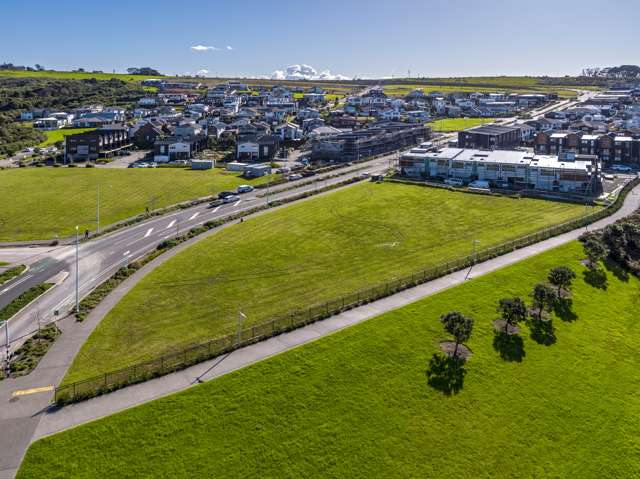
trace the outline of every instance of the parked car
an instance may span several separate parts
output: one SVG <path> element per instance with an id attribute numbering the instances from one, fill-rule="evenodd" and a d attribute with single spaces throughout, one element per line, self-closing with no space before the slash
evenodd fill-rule
<path id="1" fill-rule="evenodd" d="M 247 184 L 243 185 L 239 185 L 237 188 L 237 193 L 239 194 L 246 193 L 250 192 L 254 190 L 254 187 L 250 185 L 245 185 Z"/>
<path id="2" fill-rule="evenodd" d="M 294 175 L 290 175 L 287 179 L 290 181 L 293 181 L 298 180 L 303 178 L 303 176 L 299 174 L 292 174 Z"/>
<path id="3" fill-rule="evenodd" d="M 218 198 L 220 199 L 224 199 L 227 197 L 236 195 L 235 194 L 235 193 L 231 191 L 223 191 L 218 194 Z"/>
<path id="4" fill-rule="evenodd" d="M 227 196 L 223 199 L 223 203 L 228 204 L 228 203 L 232 203 L 240 200 L 240 197 L 236 195 L 229 195 L 231 196 Z"/>
<path id="5" fill-rule="evenodd" d="M 629 172 L 633 171 L 632 168 L 626 165 L 614 164 L 611 168 L 612 170 L 620 172 Z"/>
<path id="6" fill-rule="evenodd" d="M 496 181 L 495 184 L 496 188 L 504 189 L 508 189 L 512 187 L 508 181 Z"/>
<path id="7" fill-rule="evenodd" d="M 476 181 L 472 181 L 469 185 L 470 188 L 483 189 L 489 189 L 490 187 L 489 182 L 484 180 L 474 180 Z"/>
<path id="8" fill-rule="evenodd" d="M 444 180 L 444 183 L 451 186 L 464 186 L 464 181 L 460 179 L 456 178 L 448 178 Z"/>

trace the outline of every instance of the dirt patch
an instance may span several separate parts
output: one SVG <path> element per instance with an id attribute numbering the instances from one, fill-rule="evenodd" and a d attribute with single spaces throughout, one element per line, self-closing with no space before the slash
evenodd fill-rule
<path id="1" fill-rule="evenodd" d="M 493 323 L 495 330 L 499 332 L 504 333 L 505 331 L 506 322 L 502 319 L 498 319 L 493 322 Z M 517 326 L 509 325 L 506 331 L 506 334 L 510 335 L 514 335 L 519 334 L 520 330 L 521 329 Z"/>
<path id="2" fill-rule="evenodd" d="M 527 309 L 528 317 L 532 319 L 530 320 L 537 321 L 538 321 L 539 310 L 536 308 L 530 307 Z M 551 316 L 550 315 L 547 311 L 543 310 L 541 316 L 541 320 L 546 322 L 547 321 L 551 320 Z"/>
<path id="3" fill-rule="evenodd" d="M 446 355 L 450 357 L 454 357 L 453 353 L 455 349 L 455 342 L 451 341 L 444 341 L 440 343 L 440 348 Z M 456 357 L 466 360 L 470 357 L 472 353 L 469 348 L 462 344 L 459 344 L 457 352 Z"/>

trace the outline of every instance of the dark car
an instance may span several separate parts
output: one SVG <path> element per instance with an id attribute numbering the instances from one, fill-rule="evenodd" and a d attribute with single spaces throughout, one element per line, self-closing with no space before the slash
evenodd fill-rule
<path id="1" fill-rule="evenodd" d="M 236 194 L 235 192 L 227 191 L 223 191 L 218 194 L 218 198 L 221 199 L 223 199 L 229 196 L 237 195 Z"/>
<path id="2" fill-rule="evenodd" d="M 306 171 L 302 171 L 301 174 L 304 177 L 310 177 L 316 175 L 316 172 L 311 170 L 304 170 Z"/>

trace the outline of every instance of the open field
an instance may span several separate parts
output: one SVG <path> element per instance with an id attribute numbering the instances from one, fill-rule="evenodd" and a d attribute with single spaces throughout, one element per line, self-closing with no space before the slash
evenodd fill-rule
<path id="1" fill-rule="evenodd" d="M 517 86 L 505 87 L 499 86 L 495 87 L 487 86 L 460 86 L 443 84 L 439 85 L 405 84 L 388 84 L 384 86 L 385 94 L 393 96 L 405 96 L 412 91 L 416 89 L 421 89 L 427 94 L 433 91 L 442 92 L 444 95 L 455 92 L 475 93 L 473 92 L 486 93 L 500 91 L 510 93 L 543 93 L 556 92 L 562 98 L 572 98 L 577 96 L 576 92 L 566 87 L 544 86 L 521 87 Z M 590 89 L 590 87 L 579 87 L 582 89 Z"/>
<path id="2" fill-rule="evenodd" d="M 275 211 L 230 227 L 198 243 L 167 261 L 147 276 L 105 317 L 78 354 L 64 382 L 82 379 L 235 331 L 238 308 L 247 315 L 242 327 L 263 322 L 275 316 L 329 300 L 471 253 L 473 239 L 479 240 L 480 247 L 487 247 L 583 215 L 584 206 L 536 200 L 474 195 L 410 185 L 365 183 Z"/>
<path id="3" fill-rule="evenodd" d="M 217 168 L 205 171 L 196 171 L 178 168 L 139 169 L 57 168 L 13 168 L 0 171 L 0 196 L 2 203 L 0 210 L 0 241 L 39 239 L 49 239 L 57 236 L 66 237 L 75 231 L 75 225 L 94 231 L 96 227 L 98 188 L 101 184 L 101 227 L 144 212 L 146 208 L 154 209 L 184 201 L 213 194 L 243 183 L 255 184 L 266 181 L 266 177 L 250 181 L 239 177 L 237 173 L 226 172 Z"/>
<path id="4" fill-rule="evenodd" d="M 22 479 L 45 477 L 163 476 L 260 477 L 633 477 L 640 467 L 637 451 L 640 440 L 640 399 L 637 374 L 640 333 L 635 312 L 639 305 L 640 282 L 606 269 L 607 290 L 592 287 L 584 281 L 581 246 L 574 242 L 293 350 L 189 390 L 41 440 L 32 445 L 17 476 Z M 525 354 L 521 362 L 503 360 L 492 345 L 496 301 L 511 294 L 526 297 L 534 284 L 544 279 L 548 269 L 563 264 L 569 265 L 577 272 L 571 312 L 553 317 L 556 343 L 546 346 L 534 342 L 526 325 L 520 335 Z M 473 353 L 465 367 L 460 392 L 448 396 L 428 385 L 425 371 L 441 340 L 447 338 L 437 318 L 455 308 L 475 318 L 475 330 L 468 344 Z"/>
<path id="5" fill-rule="evenodd" d="M 53 145 L 58 142 L 64 141 L 65 136 L 80 133 L 82 133 L 93 130 L 95 128 L 63 128 L 63 129 L 47 131 L 42 132 L 47 136 L 46 140 L 39 144 L 38 147 L 45 147 Z"/>
<path id="6" fill-rule="evenodd" d="M 495 121 L 493 118 L 448 118 L 438 120 L 428 123 L 434 132 L 448 132 L 459 131 Z"/>

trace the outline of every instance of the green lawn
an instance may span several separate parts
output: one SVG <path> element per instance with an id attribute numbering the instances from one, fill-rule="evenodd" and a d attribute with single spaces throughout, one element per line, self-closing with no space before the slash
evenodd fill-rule
<path id="1" fill-rule="evenodd" d="M 137 214 L 144 213 L 146 207 L 157 208 L 208 195 L 246 183 L 262 183 L 266 178 L 250 181 L 240 178 L 237 173 L 229 173 L 217 168 L 205 171 L 197 171 L 173 168 L 167 169 L 38 168 L 0 169 L 0 196 L 3 200 L 0 210 L 0 241 L 36 239 L 45 239 L 72 234 L 78 224 L 82 232 L 86 228 L 95 230 L 98 185 L 101 185 L 101 227 Z"/>
<path id="2" fill-rule="evenodd" d="M 473 93 L 477 92 L 482 93 L 486 93 L 500 91 L 510 93 L 541 93 L 556 92 L 560 98 L 571 98 L 577 96 L 576 92 L 566 87 L 544 86 L 540 85 L 524 86 L 518 84 L 514 84 L 510 86 L 500 86 L 500 84 L 493 86 L 456 85 L 440 84 L 427 85 L 421 84 L 389 84 L 384 86 L 384 90 L 387 95 L 396 96 L 405 96 L 412 91 L 416 89 L 420 89 L 427 93 L 434 91 L 440 92 L 446 95 L 450 93 L 457 92 Z M 581 89 L 594 89 L 591 87 L 575 87 Z"/>
<path id="3" fill-rule="evenodd" d="M 606 291 L 584 283 L 581 246 L 575 242 L 413 304 L 189 390 L 41 440 L 32 445 L 18 474 L 20 479 L 46 477 L 369 477 L 500 477 L 578 477 L 582 479 L 612 477 L 635 477 L 640 469 L 640 403 L 637 354 L 640 349 L 640 332 L 636 312 L 640 304 L 640 284 L 636 278 L 622 279 L 608 269 Z M 496 300 L 507 295 L 526 296 L 535 283 L 544 279 L 549 268 L 568 263 L 579 274 L 573 291 L 572 321 L 554 317 L 556 343 L 546 347 L 533 341 L 526 325 L 521 334 L 525 355 L 521 362 L 503 360 L 492 345 Z M 426 371 L 439 342 L 446 337 L 438 320 L 440 315 L 455 308 L 475 318 L 475 330 L 468 344 L 472 352 L 459 393 L 448 396 L 427 384 Z"/>
<path id="4" fill-rule="evenodd" d="M 585 207 L 565 203 L 467 194 L 404 184 L 378 184 L 367 182 L 324 196 L 290 206 L 230 227 L 200 242 L 173 258 L 144 278 L 101 322 L 82 349 L 71 367 L 65 382 L 82 379 L 234 331 L 239 307 L 247 316 L 244 326 L 263 322 L 275 316 L 329 300 L 471 253 L 473 239 L 478 239 L 483 248 L 583 215 Z"/>
<path id="5" fill-rule="evenodd" d="M 64 141 L 65 136 L 70 135 L 81 133 L 94 130 L 94 128 L 65 128 L 57 130 L 46 131 L 42 132 L 47 136 L 46 140 L 40 143 L 37 147 L 45 147 L 56 144 L 55 143 Z"/>
<path id="6" fill-rule="evenodd" d="M 459 131 L 495 121 L 493 118 L 447 118 L 430 122 L 429 125 L 434 132 L 448 132 Z"/>

